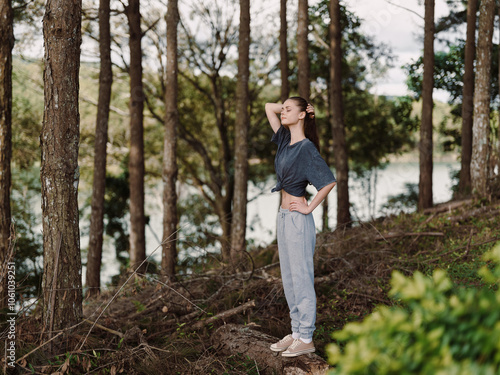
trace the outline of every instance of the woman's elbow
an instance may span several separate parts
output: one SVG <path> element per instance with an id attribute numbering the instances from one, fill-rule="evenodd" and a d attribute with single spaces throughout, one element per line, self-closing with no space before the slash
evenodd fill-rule
<path id="1" fill-rule="evenodd" d="M 328 193 L 336 186 L 336 182 L 333 182 L 325 186 L 326 189 L 327 187 Z"/>

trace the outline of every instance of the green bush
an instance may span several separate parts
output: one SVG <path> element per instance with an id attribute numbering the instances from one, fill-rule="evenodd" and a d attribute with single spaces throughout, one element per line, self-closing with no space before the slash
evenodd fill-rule
<path id="1" fill-rule="evenodd" d="M 455 287 L 443 270 L 435 270 L 432 277 L 428 277 L 417 271 L 412 277 L 406 277 L 397 271 L 393 272 L 391 294 L 397 301 L 397 307 L 380 306 L 362 322 L 349 323 L 340 331 L 332 334 L 337 343 L 328 346 L 329 361 L 335 368 L 328 374 L 390 374 L 479 375 L 500 374 L 500 292 L 498 288 L 500 277 L 500 243 L 484 256 L 490 267 L 485 266 L 478 271 L 484 282 L 483 286 L 476 288 Z"/>

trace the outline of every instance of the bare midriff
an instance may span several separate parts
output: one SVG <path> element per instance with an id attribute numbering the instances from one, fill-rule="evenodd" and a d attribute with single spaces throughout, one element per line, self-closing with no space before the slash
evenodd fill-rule
<path id="1" fill-rule="evenodd" d="M 302 196 L 300 197 L 294 196 L 290 194 L 283 190 L 281 190 L 282 194 L 281 203 L 281 208 L 285 209 L 289 209 L 291 202 L 296 201 L 304 201 L 306 197 Z"/>

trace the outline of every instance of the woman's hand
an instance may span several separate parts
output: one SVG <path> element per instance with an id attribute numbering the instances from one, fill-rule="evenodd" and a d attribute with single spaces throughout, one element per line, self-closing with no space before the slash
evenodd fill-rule
<path id="1" fill-rule="evenodd" d="M 308 113 L 311 118 L 314 118 L 315 116 L 314 112 L 314 108 L 312 104 L 308 103 L 307 107 L 306 108 L 306 113 Z"/>
<path id="2" fill-rule="evenodd" d="M 304 196 L 302 200 L 294 201 L 291 202 L 289 207 L 289 211 L 296 211 L 306 215 L 310 213 L 309 206 Z"/>

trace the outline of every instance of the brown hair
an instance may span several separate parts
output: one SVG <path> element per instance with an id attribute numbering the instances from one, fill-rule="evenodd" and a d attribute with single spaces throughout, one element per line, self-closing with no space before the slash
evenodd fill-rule
<path id="1" fill-rule="evenodd" d="M 290 97 L 289 99 L 294 101 L 299 107 L 301 111 L 302 111 L 306 112 L 306 116 L 305 115 L 304 122 L 304 131 L 306 138 L 313 142 L 317 149 L 320 150 L 319 138 L 315 121 L 315 116 L 311 113 L 307 113 L 306 109 L 309 103 L 304 98 L 296 96 L 297 97 Z"/>

